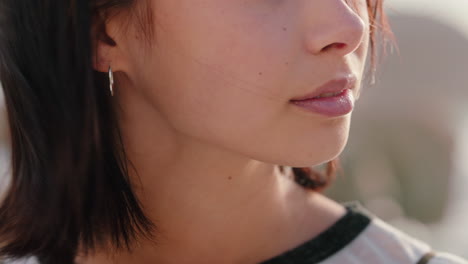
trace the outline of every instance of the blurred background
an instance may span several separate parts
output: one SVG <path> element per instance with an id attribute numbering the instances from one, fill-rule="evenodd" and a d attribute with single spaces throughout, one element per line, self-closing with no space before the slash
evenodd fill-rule
<path id="1" fill-rule="evenodd" d="M 326 194 L 340 201 L 358 200 L 374 213 L 391 224 L 418 238 L 431 244 L 435 249 L 447 251 L 468 258 L 468 229 L 464 226 L 468 221 L 468 28 L 468 0 L 431 1 L 427 0 L 387 0 L 386 7 L 398 44 L 400 52 L 391 54 L 380 64 L 375 85 L 366 85 L 353 117 L 349 144 L 342 157 L 343 172 Z M 0 176 L 0 190 L 7 185 L 8 165 L 7 125 L 2 96 L 0 92 Z"/>
<path id="2" fill-rule="evenodd" d="M 343 171 L 327 194 L 339 201 L 359 200 L 371 211 L 391 224 L 418 238 L 431 244 L 435 249 L 448 251 L 468 258 L 468 228 L 464 228 L 468 220 L 468 15 L 468 0 L 431 1 L 427 0 L 386 0 L 386 7 L 400 52 L 393 52 L 379 66 L 375 85 L 366 85 L 354 113 L 349 143 L 341 158 Z"/>

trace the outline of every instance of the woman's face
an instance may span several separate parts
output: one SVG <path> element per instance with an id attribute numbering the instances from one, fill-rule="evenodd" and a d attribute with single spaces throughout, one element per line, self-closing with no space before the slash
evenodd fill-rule
<path id="1" fill-rule="evenodd" d="M 342 150 L 347 140 L 351 113 L 349 106 L 339 106 L 345 99 L 353 103 L 358 94 L 368 48 L 369 22 L 365 0 L 356 0 L 351 4 L 340 0 L 156 0 L 151 2 L 154 21 L 154 36 L 152 49 L 145 48 L 140 33 L 129 34 L 126 41 L 129 64 L 127 75 L 134 87 L 134 93 L 166 121 L 169 126 L 180 134 L 261 161 L 288 166 L 303 167 L 320 164 L 335 158 Z M 328 82 L 339 78 L 349 78 L 352 89 L 348 98 L 322 99 L 321 105 L 326 111 L 310 112 L 293 104 L 289 100 L 317 91 L 319 87 Z M 353 83 L 353 77 L 357 77 L 357 82 Z"/>

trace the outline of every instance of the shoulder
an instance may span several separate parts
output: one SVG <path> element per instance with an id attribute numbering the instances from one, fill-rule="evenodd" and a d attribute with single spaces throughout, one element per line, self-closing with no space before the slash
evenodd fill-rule
<path id="1" fill-rule="evenodd" d="M 387 223 L 366 210 L 361 206 L 354 206 L 351 210 L 364 214 L 371 219 L 370 224 L 350 243 L 344 248 L 333 256 L 323 262 L 323 264 L 348 263 L 371 263 L 388 264 L 392 263 L 423 264 L 468 264 L 467 261 L 455 256 L 445 253 L 438 253 L 427 244 L 409 235 Z M 433 254 L 429 253 L 436 252 Z"/>
<path id="2" fill-rule="evenodd" d="M 434 257 L 427 262 L 429 264 L 468 264 L 468 261 L 456 256 L 446 253 L 441 253 L 437 254 L 437 252 Z"/>
<path id="3" fill-rule="evenodd" d="M 379 255 L 383 258 L 391 259 L 395 263 L 435 264 L 468 264 L 466 260 L 447 253 L 438 252 L 430 247 L 429 245 L 403 232 L 378 218 L 374 218 L 367 231 L 363 233 L 363 244 L 365 244 L 373 250 L 377 256 Z"/>
<path id="4" fill-rule="evenodd" d="M 438 252 L 430 247 L 429 245 L 399 230 L 379 219 L 375 218 L 370 226 L 369 234 L 373 233 L 374 237 L 372 239 L 374 242 L 379 244 L 378 240 L 382 240 L 382 244 L 386 244 L 386 250 L 393 251 L 397 258 L 406 258 L 412 263 L 421 264 L 468 264 L 468 261 L 448 253 Z"/>

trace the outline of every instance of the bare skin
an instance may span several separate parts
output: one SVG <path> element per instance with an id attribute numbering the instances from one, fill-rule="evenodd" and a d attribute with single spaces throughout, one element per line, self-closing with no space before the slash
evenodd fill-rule
<path id="1" fill-rule="evenodd" d="M 255 263 L 280 254 L 312 238 L 330 226 L 346 212 L 343 207 L 319 194 L 305 190 L 292 181 L 290 168 L 281 174 L 277 164 L 294 167 L 314 166 L 335 159 L 346 145 L 351 114 L 332 118 L 305 112 L 289 103 L 290 99 L 310 92 L 331 79 L 351 73 L 361 79 L 368 48 L 368 18 L 364 0 L 357 0 L 354 7 L 341 0 L 251 0 L 156 0 L 152 2 L 155 32 L 154 42 L 150 49 L 143 46 L 141 32 L 132 27 L 122 35 L 122 16 L 117 16 L 107 23 L 106 31 L 116 44 L 112 45 L 99 41 L 94 69 L 105 72 L 111 64 L 116 76 L 115 100 L 118 108 L 121 127 L 128 156 L 139 173 L 130 172 L 136 191 L 148 215 L 156 223 L 158 245 L 143 240 L 132 252 L 109 253 L 104 249 L 86 257 L 80 257 L 79 263 L 94 264 L 121 263 Z M 360 81 L 352 91 L 356 99 L 359 94 Z"/>

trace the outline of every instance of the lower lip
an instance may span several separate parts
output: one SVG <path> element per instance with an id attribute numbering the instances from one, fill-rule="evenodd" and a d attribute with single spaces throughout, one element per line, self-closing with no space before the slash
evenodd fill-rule
<path id="1" fill-rule="evenodd" d="M 337 95 L 332 97 L 316 98 L 304 100 L 296 101 L 291 101 L 291 103 L 304 109 L 311 112 L 323 115 L 329 117 L 336 117 L 343 116 L 348 114 L 353 111 L 354 105 L 354 98 L 351 90 L 347 89 L 341 93 Z"/>

